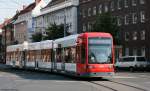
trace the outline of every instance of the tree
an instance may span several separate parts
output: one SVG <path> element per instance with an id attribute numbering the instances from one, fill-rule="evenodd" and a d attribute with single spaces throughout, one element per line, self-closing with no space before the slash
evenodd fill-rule
<path id="1" fill-rule="evenodd" d="M 48 28 L 46 30 L 46 36 L 43 38 L 46 39 L 51 40 L 64 37 L 64 24 L 57 25 L 54 23 L 55 24 L 50 24 Z M 71 35 L 67 32 L 66 32 L 66 36 Z"/>
<path id="2" fill-rule="evenodd" d="M 93 29 L 92 27 L 91 32 L 104 32 L 111 33 L 114 39 L 114 43 L 118 45 L 119 43 L 120 45 L 119 41 L 119 37 L 120 33 L 119 35 L 120 31 L 118 30 L 120 30 L 118 25 L 117 22 L 117 18 L 111 15 L 111 13 L 103 13 L 99 15 L 98 15 L 96 19 L 96 21 L 93 25 Z"/>
<path id="3" fill-rule="evenodd" d="M 32 39 L 33 42 L 40 42 L 41 41 L 43 36 L 42 33 L 38 32 L 34 34 L 33 34 L 31 39 Z"/>

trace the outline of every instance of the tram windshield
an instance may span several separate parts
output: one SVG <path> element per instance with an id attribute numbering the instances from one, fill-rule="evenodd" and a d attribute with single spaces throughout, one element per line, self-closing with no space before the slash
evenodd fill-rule
<path id="1" fill-rule="evenodd" d="M 88 53 L 88 58 L 89 62 L 87 63 L 94 64 L 107 64 L 112 63 L 112 39 L 110 38 L 89 38 L 88 43 L 89 43 L 88 50 L 89 50 Z"/>

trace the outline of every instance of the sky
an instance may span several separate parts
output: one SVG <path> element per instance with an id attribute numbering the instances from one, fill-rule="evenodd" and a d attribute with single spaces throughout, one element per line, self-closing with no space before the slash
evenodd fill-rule
<path id="1" fill-rule="evenodd" d="M 21 10 L 23 6 L 24 5 L 28 5 L 34 2 L 36 0 L 0 0 L 0 25 L 4 20 L 4 19 L 13 17 L 14 14 L 15 16 L 16 10 Z M 47 3 L 51 0 L 43 0 Z"/>

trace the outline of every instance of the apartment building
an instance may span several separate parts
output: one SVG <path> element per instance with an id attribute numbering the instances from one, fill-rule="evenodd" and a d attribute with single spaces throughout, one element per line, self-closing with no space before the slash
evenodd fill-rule
<path id="1" fill-rule="evenodd" d="M 150 14 L 149 9 L 150 1 L 148 0 L 79 0 L 79 17 L 78 21 L 79 27 L 79 32 L 83 32 L 90 31 L 90 30 L 92 27 L 92 25 L 96 18 L 96 15 L 99 14 L 106 12 L 110 12 L 115 17 L 117 17 L 118 21 L 118 26 L 120 27 L 121 33 L 122 52 L 123 56 L 134 55 L 139 55 L 146 56 L 147 59 L 150 59 L 150 45 L 149 40 L 150 40 L 149 36 L 150 32 L 150 25 L 149 27 L 150 21 L 149 22 Z"/>
<path id="2" fill-rule="evenodd" d="M 19 44 L 23 43 L 25 41 L 31 42 L 31 38 L 33 33 L 34 33 L 33 21 L 33 17 L 36 13 L 40 12 L 39 11 L 45 4 L 43 0 L 34 0 L 36 1 L 27 6 L 23 6 L 23 10 L 19 11 L 19 14 L 17 19 L 14 23 L 14 30 L 15 34 L 14 32 L 15 39 Z"/>
<path id="3" fill-rule="evenodd" d="M 41 13 L 39 15 L 35 16 L 34 21 L 35 30 L 39 32 L 44 32 L 46 28 L 49 28 L 47 27 L 51 24 L 55 24 L 54 23 L 58 25 L 63 24 L 64 24 L 68 27 L 66 31 L 72 34 L 76 34 L 77 32 L 77 7 L 79 3 L 78 0 L 52 0 L 47 6 L 41 9 Z"/>

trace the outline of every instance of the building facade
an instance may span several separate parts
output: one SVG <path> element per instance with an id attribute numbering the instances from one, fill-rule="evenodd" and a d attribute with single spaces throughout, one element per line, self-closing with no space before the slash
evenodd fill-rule
<path id="1" fill-rule="evenodd" d="M 6 56 L 6 48 L 8 45 L 12 45 L 14 42 L 13 29 L 14 28 L 12 23 L 12 19 L 6 19 L 2 25 L 2 33 L 1 38 L 2 36 L 1 43 L 1 55 L 2 63 L 5 63 L 6 59 L 5 60 Z"/>
<path id="2" fill-rule="evenodd" d="M 39 7 L 40 9 L 44 3 L 45 4 L 43 0 L 35 0 L 35 2 L 31 4 L 26 7 L 24 6 L 23 10 L 20 11 L 17 19 L 14 23 L 15 30 L 14 28 L 15 33 L 14 36 L 15 34 L 15 39 L 19 44 L 24 42 L 25 41 L 31 42 L 31 38 L 33 33 L 34 33 L 33 20 L 33 15 L 37 13 L 38 13 L 38 8 L 40 11 Z"/>
<path id="3" fill-rule="evenodd" d="M 54 24 L 55 22 L 56 25 L 65 24 L 67 27 L 66 31 L 72 34 L 76 34 L 77 32 L 77 7 L 79 3 L 78 0 L 52 0 L 45 8 L 41 9 L 41 13 L 39 15 L 35 16 L 34 20 L 35 20 L 34 24 L 35 28 L 36 31 L 41 32 L 41 31 L 44 32 L 46 28 L 49 28 L 47 27 L 51 24 Z"/>
<path id="4" fill-rule="evenodd" d="M 123 56 L 130 56 L 134 55 L 145 56 L 149 61 L 150 57 L 150 45 L 149 40 L 150 28 L 149 24 L 150 24 L 149 18 L 150 18 L 149 6 L 150 2 L 149 0 L 79 0 L 79 18 L 78 22 L 79 26 L 79 33 L 82 32 L 90 31 L 90 30 L 92 27 L 92 25 L 96 18 L 96 15 L 99 14 L 106 12 L 108 12 L 112 13 L 113 16 L 117 17 L 118 21 L 118 26 L 120 27 L 121 35 L 122 53 Z"/>
<path id="5" fill-rule="evenodd" d="M 0 64 L 2 61 L 2 30 L 3 24 L 0 24 Z"/>

